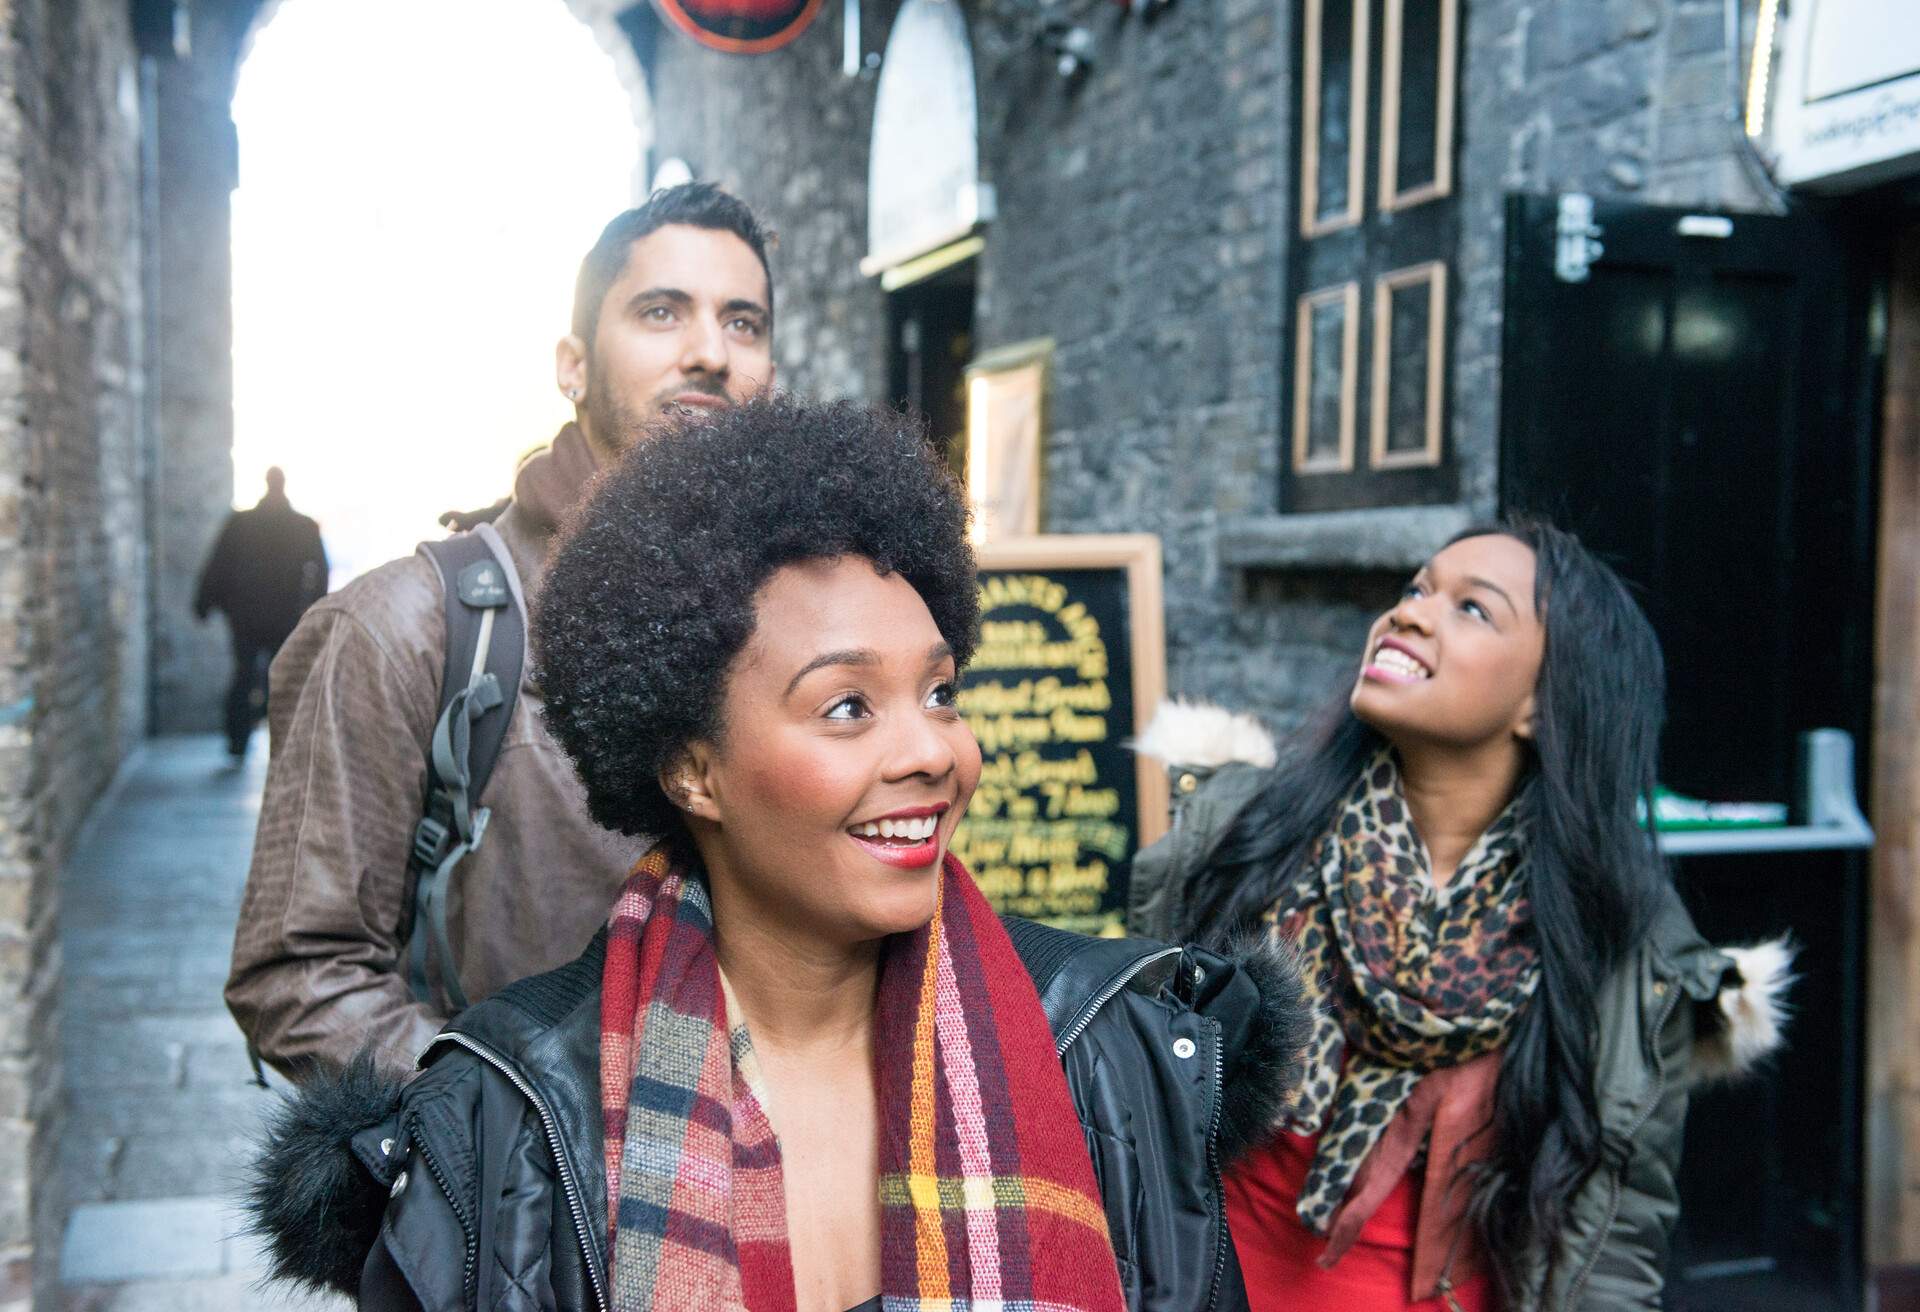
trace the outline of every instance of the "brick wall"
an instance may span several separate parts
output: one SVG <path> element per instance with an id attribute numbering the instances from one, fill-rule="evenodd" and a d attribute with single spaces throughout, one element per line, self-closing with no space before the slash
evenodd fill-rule
<path id="1" fill-rule="evenodd" d="M 0 8 L 0 320 L 0 1309 L 27 1306 L 35 1248 L 55 1252 L 61 1205 L 51 1188 L 59 1124 L 57 874 L 82 819 L 145 726 L 147 604 L 145 478 L 139 422 L 138 85 L 124 5 L 113 0 L 22 0 Z M 53 1264 L 41 1262 L 39 1280 L 51 1281 Z"/>

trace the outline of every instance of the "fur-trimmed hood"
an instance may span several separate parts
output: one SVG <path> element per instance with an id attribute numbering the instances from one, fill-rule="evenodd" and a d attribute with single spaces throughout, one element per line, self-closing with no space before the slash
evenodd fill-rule
<path id="1" fill-rule="evenodd" d="M 270 1279 L 289 1281 L 311 1291 L 357 1294 L 364 1258 L 375 1242 L 394 1174 L 390 1166 L 403 1081 L 379 1071 L 370 1053 L 363 1053 L 343 1073 L 308 1080 L 269 1115 L 260 1154 L 252 1165 L 243 1201 L 254 1233 L 266 1240 Z"/>
<path id="2" fill-rule="evenodd" d="M 1231 1163 L 1249 1149 L 1265 1143 L 1304 1076 L 1304 1058 L 1310 1036 L 1313 1011 L 1305 996 L 1297 954 L 1290 943 L 1270 934 L 1246 934 L 1225 945 L 1221 953 L 1255 984 L 1260 1001 L 1241 1034 L 1225 1036 L 1232 1056 L 1222 1083 L 1221 1123 L 1218 1144 L 1221 1162 Z"/>
<path id="3" fill-rule="evenodd" d="M 1784 937 L 1750 945 L 1715 948 L 1727 965 L 1712 1008 L 1699 1008 L 1688 1079 L 1695 1084 L 1735 1079 L 1753 1071 L 1783 1045 L 1794 950 L 1790 940 Z M 1135 749 L 1177 773 L 1196 771 L 1210 773 L 1235 764 L 1271 769 L 1279 757 L 1275 738 L 1255 717 L 1199 701 L 1170 700 L 1163 702 L 1145 732 L 1134 742 Z"/>
<path id="4" fill-rule="evenodd" d="M 1722 946 L 1716 949 L 1731 961 L 1731 975 L 1717 994 L 1714 1010 L 1718 1022 L 1700 1024 L 1692 1050 L 1688 1077 L 1696 1084 L 1737 1079 L 1754 1071 L 1783 1046 L 1785 1024 L 1789 1010 L 1786 996 L 1795 978 L 1792 967 L 1795 950 L 1789 939 L 1783 937 L 1746 946 Z"/>

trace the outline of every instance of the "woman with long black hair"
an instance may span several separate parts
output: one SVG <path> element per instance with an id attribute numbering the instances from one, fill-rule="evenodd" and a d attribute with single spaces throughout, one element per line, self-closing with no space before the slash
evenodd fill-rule
<path id="1" fill-rule="evenodd" d="M 1370 631 L 1355 679 L 1318 728 L 1281 760 L 1258 727 L 1211 707 L 1168 707 L 1141 746 L 1175 766 L 1180 809 L 1173 835 L 1135 862 L 1134 931 L 1218 936 L 1268 932 L 1294 942 L 1319 1011 L 1305 1079 L 1263 1147 L 1244 1157 L 1227 1178 L 1230 1225 L 1256 1311 L 1363 1312 L 1657 1308 L 1661 1295 L 1689 1085 L 1748 1065 L 1774 1047 L 1788 959 L 1780 944 L 1717 952 L 1697 935 L 1636 812 L 1651 793 L 1664 704 L 1663 664 L 1655 633 L 1616 575 L 1562 530 L 1519 521 L 1463 534 L 1433 556 Z"/>

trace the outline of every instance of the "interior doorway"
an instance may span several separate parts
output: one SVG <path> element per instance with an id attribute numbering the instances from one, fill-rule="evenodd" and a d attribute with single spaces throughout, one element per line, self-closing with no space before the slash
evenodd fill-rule
<path id="1" fill-rule="evenodd" d="M 1545 513 L 1578 533 L 1634 586 L 1662 641 L 1668 668 L 1669 717 L 1662 745 L 1662 782 L 1683 793 L 1716 800 L 1793 800 L 1798 735 L 1821 726 L 1847 730 L 1863 773 L 1872 719 L 1876 476 L 1872 403 L 1877 358 L 1860 239 L 1822 218 L 1714 214 L 1599 201 L 1569 222 L 1559 197 L 1513 197 L 1508 212 L 1501 490 L 1504 507 Z M 1774 1070 L 1733 1090 L 1698 1094 L 1688 1123 L 1680 1221 L 1666 1305 L 1701 1312 L 1808 1312 L 1860 1305 L 1865 853 L 1804 852 L 1686 857 L 1679 862 L 1680 888 L 1708 940 L 1735 944 L 1791 930 L 1801 947 L 1789 1045 Z M 1588 245 L 1587 223 L 1599 229 L 1600 252 Z"/>
<path id="2" fill-rule="evenodd" d="M 977 260 L 967 259 L 920 281 L 888 292 L 888 386 L 891 403 L 926 417 L 931 435 L 958 476 L 965 478 L 967 406 L 965 368 L 974 356 L 974 316 Z"/>

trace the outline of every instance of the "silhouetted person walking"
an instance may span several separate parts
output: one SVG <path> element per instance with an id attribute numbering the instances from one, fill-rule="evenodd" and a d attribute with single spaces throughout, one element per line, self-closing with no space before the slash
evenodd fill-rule
<path id="1" fill-rule="evenodd" d="M 202 620 L 214 609 L 226 613 L 231 633 L 235 666 L 225 705 L 225 727 L 232 756 L 243 757 L 253 728 L 265 713 L 268 666 L 309 605 L 327 592 L 328 563 L 316 521 L 294 510 L 284 492 L 285 476 L 277 466 L 266 471 L 267 493 L 253 509 L 234 512 L 220 531 L 201 575 L 194 610 Z"/>

